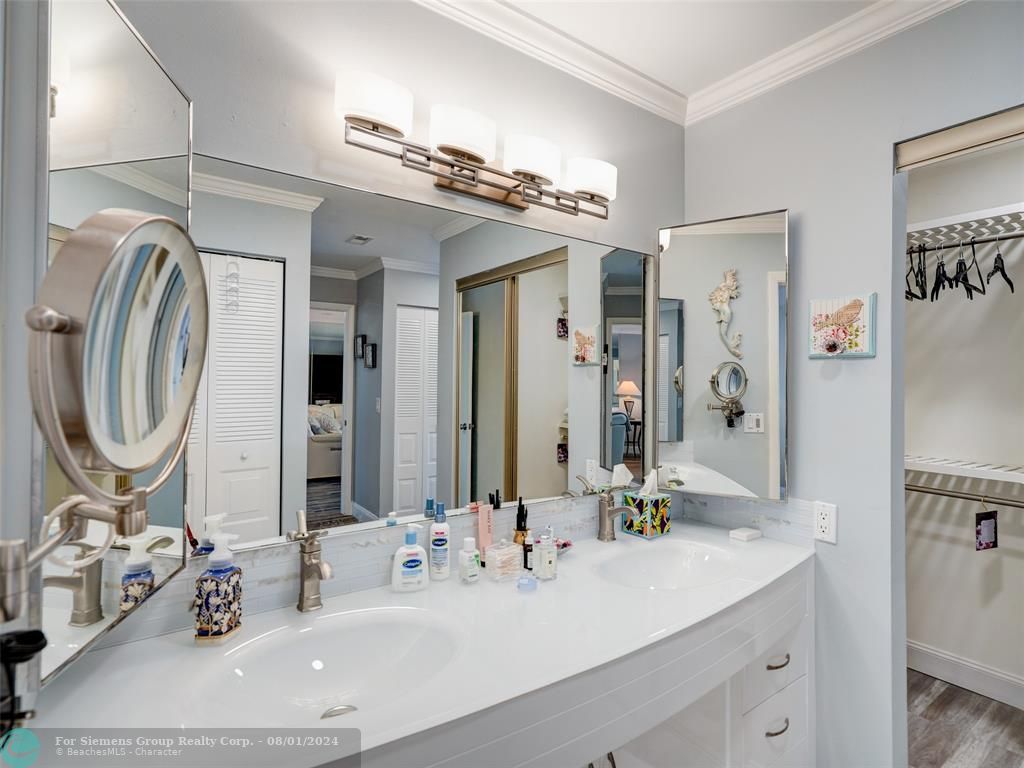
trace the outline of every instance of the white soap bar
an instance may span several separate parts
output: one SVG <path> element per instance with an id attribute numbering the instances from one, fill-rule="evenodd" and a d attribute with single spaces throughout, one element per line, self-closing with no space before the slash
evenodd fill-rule
<path id="1" fill-rule="evenodd" d="M 750 541 L 759 538 L 763 535 L 760 530 L 755 529 L 748 527 L 741 527 L 741 528 L 730 530 L 730 538 L 741 541 Z"/>

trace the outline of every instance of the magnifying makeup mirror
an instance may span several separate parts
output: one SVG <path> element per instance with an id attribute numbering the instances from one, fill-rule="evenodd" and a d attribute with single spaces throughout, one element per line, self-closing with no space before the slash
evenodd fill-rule
<path id="1" fill-rule="evenodd" d="M 64 499 L 46 518 L 40 544 L 29 552 L 25 541 L 0 541 L 0 568 L 4 579 L 3 620 L 19 615 L 28 572 L 63 544 L 84 537 L 87 520 L 97 520 L 111 526 L 106 545 L 90 553 L 89 560 L 102 557 L 115 535 L 136 536 L 147 529 L 146 499 L 166 482 L 183 455 L 206 352 L 208 313 L 205 279 L 199 256 L 186 230 L 170 218 L 123 209 L 106 209 L 91 216 L 69 235 L 46 275 L 35 306 L 25 314 L 30 333 L 29 360 L 30 388 L 36 419 L 59 467 L 80 493 Z M 154 467 L 172 447 L 172 455 L 149 486 L 111 492 L 88 478 L 87 470 L 131 474 Z M 50 526 L 59 521 L 59 532 L 50 534 Z"/>
<path id="2" fill-rule="evenodd" d="M 727 426 L 732 429 L 735 425 L 735 419 L 744 416 L 744 409 L 740 400 L 747 390 L 748 380 L 746 372 L 742 365 L 733 361 L 728 361 L 718 365 L 714 370 L 710 379 L 710 385 L 712 393 L 720 402 L 719 404 L 708 403 L 708 410 L 720 410 L 725 418 Z"/>

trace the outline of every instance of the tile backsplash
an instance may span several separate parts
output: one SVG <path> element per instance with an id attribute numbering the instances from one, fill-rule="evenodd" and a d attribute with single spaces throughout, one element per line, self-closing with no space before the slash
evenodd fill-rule
<path id="1" fill-rule="evenodd" d="M 761 529 L 765 536 L 801 546 L 813 546 L 812 523 L 812 503 L 793 498 L 784 503 L 672 493 L 674 519 L 685 518 L 730 528 L 749 526 Z M 347 531 L 341 530 L 322 539 L 322 558 L 333 567 L 334 578 L 320 583 L 324 598 L 389 585 L 393 555 L 404 539 L 405 525 Z M 251 614 L 293 605 L 298 597 L 299 562 L 298 543 L 289 543 L 236 552 L 236 561 L 244 571 L 243 613 Z M 118 626 L 100 640 L 97 647 L 107 647 L 193 627 L 192 601 L 195 579 L 206 566 L 206 558 L 190 560 L 187 567 L 141 606 L 131 620 Z M 577 540 L 593 539 L 597 533 L 597 496 L 553 500 L 529 504 L 529 526 L 537 534 L 550 523 L 557 536 Z M 450 516 L 452 550 L 457 552 L 466 536 L 476 536 L 476 515 Z M 493 540 L 512 539 L 515 517 L 515 504 L 510 504 L 495 512 Z M 425 533 L 420 536 L 420 544 L 426 544 Z"/>
<path id="2" fill-rule="evenodd" d="M 334 577 L 321 583 L 321 592 L 324 598 L 390 584 L 392 557 L 404 539 L 405 525 L 378 527 L 347 532 L 342 529 L 322 539 L 322 558 L 332 566 Z M 243 614 L 251 614 L 293 605 L 297 600 L 299 589 L 299 556 L 297 542 L 236 552 L 236 563 L 244 570 Z M 189 560 L 187 567 L 141 606 L 131 620 L 116 627 L 99 641 L 97 647 L 105 647 L 143 639 L 193 626 L 192 602 L 195 580 L 206 567 L 206 557 Z M 529 525 L 537 534 L 549 524 L 557 536 L 574 540 L 593 539 L 597 532 L 597 496 L 567 498 L 529 504 Z M 463 538 L 476 535 L 476 515 L 449 516 L 453 552 L 461 548 Z M 516 504 L 508 504 L 494 514 L 493 541 L 505 538 L 511 541 L 515 522 Z M 420 543 L 426 545 L 426 532 L 420 534 Z"/>

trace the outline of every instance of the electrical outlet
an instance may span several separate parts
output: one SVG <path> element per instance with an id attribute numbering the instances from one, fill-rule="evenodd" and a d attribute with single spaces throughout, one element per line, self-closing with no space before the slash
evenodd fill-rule
<path id="1" fill-rule="evenodd" d="M 764 433 L 765 429 L 765 421 L 763 413 L 754 413 L 748 412 L 744 414 L 743 428 L 745 433 Z"/>
<path id="2" fill-rule="evenodd" d="M 594 459 L 588 459 L 586 462 L 586 480 L 592 485 L 597 485 L 597 478 L 598 462 Z"/>
<path id="3" fill-rule="evenodd" d="M 837 544 L 837 505 L 819 501 L 814 501 L 814 539 L 834 544 Z"/>

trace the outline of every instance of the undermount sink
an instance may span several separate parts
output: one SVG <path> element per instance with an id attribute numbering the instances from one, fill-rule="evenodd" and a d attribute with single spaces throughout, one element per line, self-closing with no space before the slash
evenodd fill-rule
<path id="1" fill-rule="evenodd" d="M 737 570 L 733 554 L 723 549 L 687 540 L 667 538 L 644 542 L 636 542 L 597 566 L 598 573 L 601 577 L 627 587 L 654 590 L 682 590 L 709 586 L 734 578 Z"/>
<path id="2" fill-rule="evenodd" d="M 223 673 L 208 681 L 211 687 L 202 698 L 221 708 L 243 707 L 250 713 L 261 709 L 282 726 L 315 726 L 320 719 L 391 706 L 414 690 L 433 683 L 459 655 L 461 637 L 427 609 L 407 607 L 381 607 L 317 615 L 307 622 L 285 625 L 234 645 L 224 647 Z"/>

